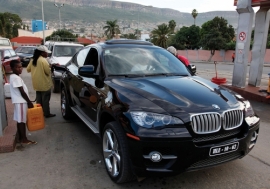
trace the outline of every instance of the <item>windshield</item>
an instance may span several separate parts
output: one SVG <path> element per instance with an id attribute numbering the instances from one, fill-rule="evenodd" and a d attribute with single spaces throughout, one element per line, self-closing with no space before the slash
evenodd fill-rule
<path id="1" fill-rule="evenodd" d="M 144 76 L 151 75 L 177 75 L 186 76 L 190 75 L 187 69 L 181 61 L 180 61 L 173 55 L 166 50 L 161 48 L 151 47 L 136 47 L 132 48 L 120 47 L 115 48 L 111 48 L 104 51 L 104 64 L 106 69 L 109 76 L 125 75 L 129 76 L 144 75 Z"/>
<path id="2" fill-rule="evenodd" d="M 11 44 L 9 40 L 8 39 L 4 39 L 0 38 L 0 46 L 11 46 Z"/>
<path id="3" fill-rule="evenodd" d="M 80 46 L 55 46 L 54 49 L 54 53 L 53 55 L 57 57 L 71 57 L 77 52 L 84 47 Z"/>
<path id="4" fill-rule="evenodd" d="M 19 47 L 17 51 L 16 49 L 16 53 L 22 53 L 29 54 L 33 54 L 35 49 L 35 47 L 20 47 L 20 49 Z"/>

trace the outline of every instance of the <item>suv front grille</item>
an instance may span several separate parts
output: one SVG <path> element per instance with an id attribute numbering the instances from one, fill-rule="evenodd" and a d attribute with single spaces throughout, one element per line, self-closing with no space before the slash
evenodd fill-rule
<path id="1" fill-rule="evenodd" d="M 192 127 L 193 131 L 198 134 L 204 134 L 213 133 L 219 131 L 221 127 L 221 118 L 220 114 L 216 113 L 205 113 L 203 114 L 198 114 L 191 117 Z"/>
<path id="2" fill-rule="evenodd" d="M 242 124 L 243 120 L 243 111 L 241 110 L 231 110 L 227 111 L 224 111 L 222 115 L 218 113 L 212 112 L 207 113 L 195 114 L 191 116 L 191 123 L 193 131 L 197 134 L 208 134 L 217 132 L 221 129 L 221 125 L 223 125 L 223 129 L 226 130 L 231 130 L 238 127 Z"/>
<path id="3" fill-rule="evenodd" d="M 232 110 L 224 112 L 223 119 L 224 120 L 223 125 L 224 130 L 230 130 L 238 127 L 242 124 L 243 118 L 243 111 L 239 110 Z"/>

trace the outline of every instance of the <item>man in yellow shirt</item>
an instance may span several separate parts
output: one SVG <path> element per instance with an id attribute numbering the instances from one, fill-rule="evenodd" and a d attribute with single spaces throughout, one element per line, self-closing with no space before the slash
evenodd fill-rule
<path id="1" fill-rule="evenodd" d="M 36 92 L 36 99 L 37 103 L 41 104 L 43 109 L 44 115 L 47 118 L 56 116 L 54 115 L 56 114 L 51 114 L 50 111 L 49 103 L 51 96 L 52 79 L 51 78 L 51 66 L 48 62 L 46 58 L 48 57 L 48 53 L 52 52 L 48 50 L 46 46 L 42 45 L 39 45 L 34 52 L 33 58 L 32 58 L 27 67 L 27 72 L 31 72 L 32 80 L 33 87 Z"/>

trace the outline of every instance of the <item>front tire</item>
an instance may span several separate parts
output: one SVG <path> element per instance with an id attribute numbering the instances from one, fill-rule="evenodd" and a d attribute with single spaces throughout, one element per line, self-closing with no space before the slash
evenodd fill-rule
<path id="1" fill-rule="evenodd" d="M 135 179 L 135 177 L 131 169 L 131 164 L 129 158 L 127 141 L 126 136 L 123 130 L 117 123 L 118 122 L 111 122 L 107 124 L 106 125 L 103 131 L 103 156 L 106 169 L 108 174 L 112 180 L 116 183 L 122 183 L 130 181 Z"/>
<path id="2" fill-rule="evenodd" d="M 64 88 L 62 88 L 61 93 L 61 111 L 63 118 L 67 120 L 73 118 L 74 114 L 70 107 L 70 104 L 69 103 L 67 94 Z"/>

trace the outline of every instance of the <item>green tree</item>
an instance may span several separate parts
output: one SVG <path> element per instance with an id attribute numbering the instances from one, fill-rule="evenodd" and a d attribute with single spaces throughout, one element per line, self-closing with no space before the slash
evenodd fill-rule
<path id="1" fill-rule="evenodd" d="M 176 33 L 172 40 L 169 42 L 171 42 L 170 46 L 171 45 L 180 50 L 189 49 L 197 49 L 201 46 L 199 46 L 200 38 L 200 27 L 193 25 L 189 27 L 183 27 L 177 32 Z"/>
<path id="2" fill-rule="evenodd" d="M 9 38 L 13 38 L 18 36 L 18 29 L 22 27 L 22 21 L 20 17 L 16 14 L 8 13 L 10 12 L 6 12 L 4 13 L 0 13 L 0 35 L 3 37 Z"/>
<path id="3" fill-rule="evenodd" d="M 175 33 L 174 32 L 176 26 L 176 22 L 174 20 L 170 20 L 169 23 L 169 28 L 171 29 L 171 33 Z"/>
<path id="4" fill-rule="evenodd" d="M 129 34 L 125 34 L 121 35 L 121 38 L 132 39 L 137 39 L 137 38 L 136 34 L 130 33 Z"/>
<path id="5" fill-rule="evenodd" d="M 194 19 L 194 24 L 195 26 L 195 22 L 197 15 L 198 17 L 198 13 L 196 9 L 193 9 L 193 10 L 191 14 Z"/>
<path id="6" fill-rule="evenodd" d="M 113 20 L 115 21 L 106 21 L 106 23 L 107 25 L 102 28 L 105 30 L 104 34 L 106 35 L 108 39 L 112 39 L 115 35 L 116 34 L 120 34 L 119 24 L 118 26 L 117 21 L 118 20 Z"/>
<path id="7" fill-rule="evenodd" d="M 200 43 L 204 49 L 210 50 L 211 54 L 208 61 L 211 61 L 212 58 L 215 53 L 215 49 L 216 50 L 226 49 L 226 45 L 233 40 L 234 36 L 234 30 L 232 26 L 228 24 L 227 20 L 221 17 L 215 17 L 215 18 L 203 24 L 201 28 L 201 39 Z"/>
<path id="8" fill-rule="evenodd" d="M 151 32 L 152 34 L 152 40 L 151 38 L 152 43 L 153 43 L 158 46 L 165 48 L 167 48 L 167 43 L 168 37 L 171 32 L 171 30 L 168 25 L 167 26 L 164 22 L 163 24 L 157 26 L 159 27 L 155 29 Z"/>
<path id="9" fill-rule="evenodd" d="M 58 30 L 53 32 L 50 36 L 46 37 L 46 41 L 51 40 L 67 41 L 76 41 L 76 40 L 78 36 L 77 36 L 73 34 L 67 30 L 65 29 L 61 29 L 63 30 Z"/>

